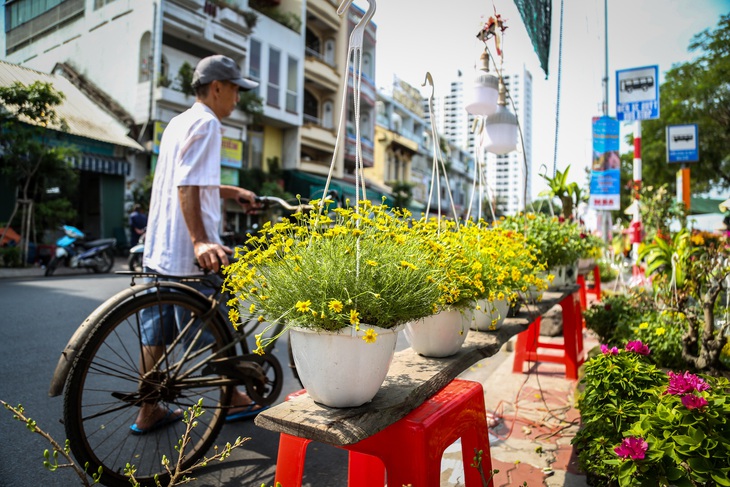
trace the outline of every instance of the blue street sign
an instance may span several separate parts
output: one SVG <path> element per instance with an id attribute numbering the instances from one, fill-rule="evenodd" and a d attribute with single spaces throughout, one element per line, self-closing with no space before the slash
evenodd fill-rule
<path id="1" fill-rule="evenodd" d="M 658 119 L 660 111 L 659 92 L 658 66 L 647 66 L 643 67 L 616 71 L 616 94 L 617 104 L 616 108 L 617 120 L 622 121 L 628 121 L 652 119 Z"/>
<path id="2" fill-rule="evenodd" d="M 698 131 L 698 124 L 687 124 L 685 125 L 670 125 L 666 127 L 666 135 L 667 161 L 670 163 L 683 162 L 699 162 Z"/>

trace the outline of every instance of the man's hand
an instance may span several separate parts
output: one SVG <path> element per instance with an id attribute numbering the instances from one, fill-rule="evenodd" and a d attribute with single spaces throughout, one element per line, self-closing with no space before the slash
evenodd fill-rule
<path id="1" fill-rule="evenodd" d="M 247 189 L 234 186 L 221 186 L 220 189 L 221 197 L 228 199 L 231 199 L 237 202 L 247 213 L 262 206 L 261 203 L 256 200 L 257 196 L 255 193 Z"/>
<path id="2" fill-rule="evenodd" d="M 228 247 L 215 243 L 207 241 L 203 241 L 194 243 L 194 252 L 200 266 L 217 273 L 221 266 L 228 265 L 229 262 L 228 255 L 232 255 L 233 251 Z"/>

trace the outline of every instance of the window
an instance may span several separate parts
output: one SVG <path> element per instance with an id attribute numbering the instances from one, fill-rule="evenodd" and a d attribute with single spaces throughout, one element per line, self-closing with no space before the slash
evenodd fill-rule
<path id="1" fill-rule="evenodd" d="M 101 8 L 107 4 L 111 3 L 116 0 L 94 0 L 94 10 L 100 9 Z"/>
<path id="2" fill-rule="evenodd" d="M 248 152 L 248 169 L 262 169 L 263 151 L 263 132 L 248 131 L 248 136 L 249 143 Z"/>
<path id="3" fill-rule="evenodd" d="M 149 81 L 151 77 L 151 36 L 150 32 L 145 32 L 142 36 L 139 47 L 139 65 L 138 82 L 142 82 Z"/>
<path id="4" fill-rule="evenodd" d="M 303 102 L 304 121 L 306 122 L 318 124 L 320 123 L 319 116 L 319 101 L 310 91 L 305 89 L 304 91 Z"/>
<path id="5" fill-rule="evenodd" d="M 7 32 L 20 25 L 29 21 L 34 18 L 39 16 L 63 3 L 64 0 L 21 0 L 10 4 L 5 7 L 5 14 L 6 18 L 5 27 Z"/>
<path id="6" fill-rule="evenodd" d="M 279 107 L 280 105 L 279 99 L 280 81 L 280 60 L 281 54 L 279 50 L 271 48 L 269 54 L 269 72 L 267 90 L 267 104 L 274 107 Z"/>
<path id="7" fill-rule="evenodd" d="M 260 83 L 261 81 L 261 43 L 255 39 L 251 39 L 250 44 L 249 71 L 249 78 Z M 258 96 L 259 93 L 259 87 L 257 87 L 251 91 L 255 91 Z"/>
<path id="8" fill-rule="evenodd" d="M 334 109 L 334 105 L 332 101 L 328 100 L 323 103 L 322 127 L 327 129 L 331 129 L 334 127 L 333 120 Z"/>
<path id="9" fill-rule="evenodd" d="M 297 113 L 298 103 L 298 60 L 289 56 L 288 60 L 287 81 L 286 104 L 286 111 L 292 113 Z"/>

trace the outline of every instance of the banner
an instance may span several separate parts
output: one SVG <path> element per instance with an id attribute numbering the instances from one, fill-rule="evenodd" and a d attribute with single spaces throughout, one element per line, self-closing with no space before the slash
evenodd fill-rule
<path id="1" fill-rule="evenodd" d="M 593 156 L 590 186 L 590 195 L 589 204 L 591 208 L 598 210 L 620 210 L 620 170 L 619 139 L 620 127 L 619 123 L 615 118 L 604 116 L 593 118 Z"/>

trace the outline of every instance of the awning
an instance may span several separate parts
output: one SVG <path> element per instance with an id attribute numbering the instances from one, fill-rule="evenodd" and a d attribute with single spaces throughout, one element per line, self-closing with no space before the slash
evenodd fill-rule
<path id="1" fill-rule="evenodd" d="M 725 203 L 725 199 L 717 199 L 702 197 L 690 197 L 690 214 L 699 214 L 722 213 L 726 210 L 721 210 L 720 205 Z"/>
<path id="2" fill-rule="evenodd" d="M 131 166 L 127 160 L 120 158 L 91 154 L 84 154 L 72 158 L 73 167 L 85 171 L 114 175 L 127 176 L 130 174 Z"/>
<path id="3" fill-rule="evenodd" d="M 322 197 L 327 178 L 323 176 L 318 175 L 296 170 L 284 171 L 285 190 L 294 195 L 299 194 L 302 198 L 317 199 Z M 341 179 L 337 179 L 333 178 L 329 186 L 329 190 L 336 190 L 338 194 L 346 199 L 349 198 L 353 204 L 356 192 L 355 184 Z M 386 204 L 392 205 L 392 196 L 388 193 L 378 188 L 374 188 L 372 184 L 366 181 L 367 196 L 369 200 L 376 204 L 380 204 L 384 195 L 386 198 Z"/>

